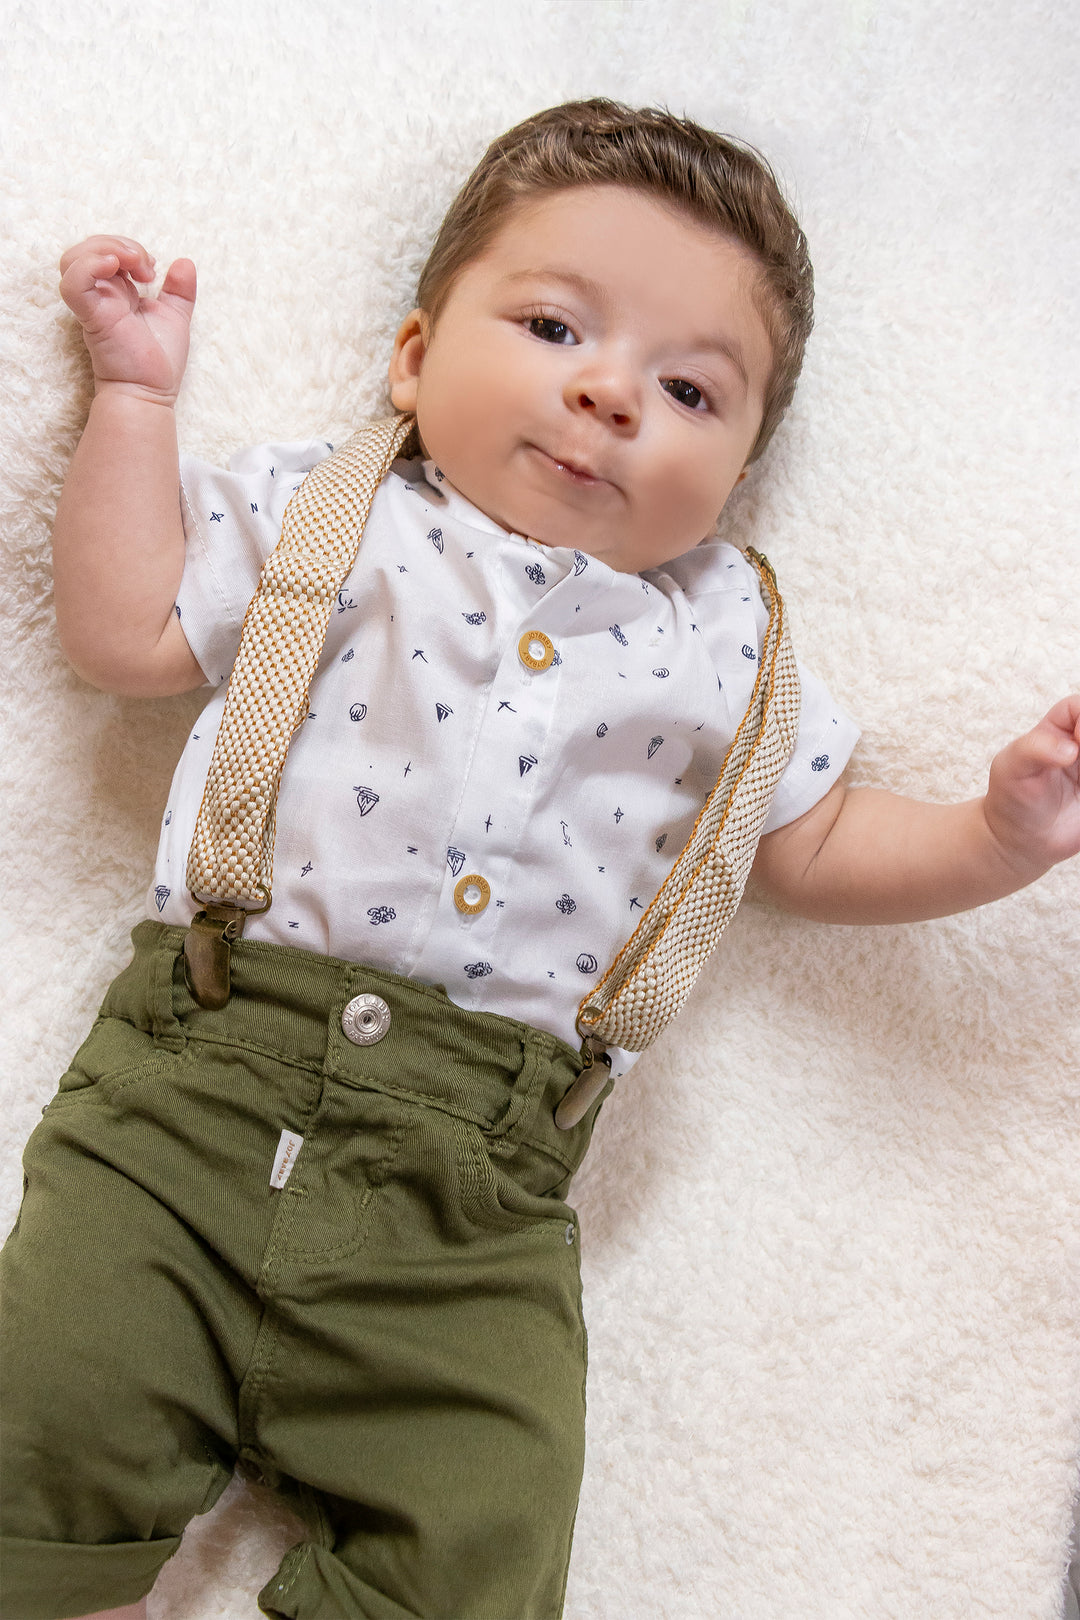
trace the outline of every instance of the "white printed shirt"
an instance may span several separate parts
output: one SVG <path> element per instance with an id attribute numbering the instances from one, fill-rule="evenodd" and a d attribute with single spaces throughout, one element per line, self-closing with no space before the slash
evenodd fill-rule
<path id="1" fill-rule="evenodd" d="M 622 573 L 577 551 L 546 547 L 500 528 L 451 488 L 431 462 L 399 461 L 376 494 L 356 562 L 339 595 L 310 695 L 310 714 L 292 740 L 279 793 L 271 909 L 249 920 L 244 935 L 353 960 L 443 986 L 453 1002 L 528 1022 L 577 1046 L 576 1009 L 632 932 L 680 851 L 713 784 L 751 694 L 766 617 L 755 570 L 736 547 L 711 542 L 644 576 Z M 193 652 L 216 693 L 195 725 L 173 778 L 148 905 L 151 915 L 185 926 L 196 909 L 184 883 L 187 857 L 245 612 L 265 557 L 276 545 L 287 500 L 330 445 L 315 442 L 258 447 L 233 458 L 228 472 L 185 457 L 181 470 L 187 557 L 176 609 Z M 799 741 L 770 808 L 768 831 L 803 814 L 836 782 L 859 733 L 818 682 L 805 671 Z M 518 654 L 521 639 L 534 631 L 549 637 L 555 657 L 546 670 L 527 669 Z M 491 893 L 482 911 L 462 913 L 454 889 L 470 873 L 484 877 Z M 633 1056 L 611 1049 L 613 1073 L 625 1072 Z"/>

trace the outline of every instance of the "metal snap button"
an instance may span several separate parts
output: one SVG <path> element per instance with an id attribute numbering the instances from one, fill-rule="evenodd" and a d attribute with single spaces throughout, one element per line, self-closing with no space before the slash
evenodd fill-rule
<path id="1" fill-rule="evenodd" d="M 375 1044 L 383 1038 L 389 1029 L 391 1021 L 390 1009 L 382 998 L 372 993 L 362 993 L 349 1001 L 342 1012 L 341 1023 L 344 1034 L 354 1045 L 363 1046 Z"/>
<path id="2" fill-rule="evenodd" d="M 484 877 L 476 873 L 463 876 L 456 885 L 454 891 L 455 906 L 464 914 L 473 915 L 483 911 L 489 903 L 491 891 L 490 886 Z"/>
<path id="3" fill-rule="evenodd" d="M 533 630 L 525 633 L 519 640 L 518 649 L 519 658 L 525 667 L 534 671 L 544 671 L 554 662 L 555 650 L 552 641 L 544 632 Z"/>

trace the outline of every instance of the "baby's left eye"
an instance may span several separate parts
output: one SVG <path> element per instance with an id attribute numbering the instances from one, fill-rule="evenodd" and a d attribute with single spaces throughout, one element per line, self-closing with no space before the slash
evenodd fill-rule
<path id="1" fill-rule="evenodd" d="M 531 333 L 544 341 L 557 344 L 571 344 L 576 341 L 573 334 L 567 324 L 555 318 L 543 316 L 535 316 L 528 321 L 528 328 Z"/>
<path id="2" fill-rule="evenodd" d="M 686 406 L 695 409 L 705 401 L 700 390 L 694 385 L 682 379 L 670 379 L 663 382 L 663 386 L 670 394 Z"/>

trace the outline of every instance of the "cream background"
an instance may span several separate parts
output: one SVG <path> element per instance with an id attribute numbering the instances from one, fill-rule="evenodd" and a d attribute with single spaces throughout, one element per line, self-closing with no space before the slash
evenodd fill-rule
<path id="1" fill-rule="evenodd" d="M 657 101 L 754 140 L 772 156 L 809 232 L 818 276 L 818 324 L 790 421 L 729 512 L 729 535 L 767 551 L 787 592 L 801 652 L 865 726 L 855 777 L 935 799 L 977 793 L 993 750 L 1080 679 L 1077 643 L 1078 38 L 1069 0 L 941 6 L 929 0 L 531 0 L 190 4 L 9 4 L 5 7 L 0 452 L 5 665 L 2 1205 L 6 1225 L 17 1210 L 20 1147 L 116 968 L 140 908 L 168 777 L 198 699 L 136 704 L 87 689 L 63 665 L 51 624 L 47 526 L 87 402 L 87 368 L 55 290 L 60 250 L 93 229 L 119 229 L 200 266 L 198 325 L 180 416 L 184 446 L 213 457 L 257 439 L 338 432 L 379 405 L 385 356 L 433 227 L 488 137 L 531 110 L 578 93 Z M 567 1602 L 568 1620 L 954 1620 L 1048 1620 L 1057 1613 L 1080 1431 L 1077 914 L 1078 864 L 985 912 L 917 927 L 834 930 L 747 908 L 674 1029 L 637 1067 L 606 1112 L 579 1186 L 592 1359 L 589 1456 Z M 151 1601 L 151 1620 L 240 1620 L 292 1534 L 270 1499 L 236 1486 L 211 1517 L 196 1524 Z"/>

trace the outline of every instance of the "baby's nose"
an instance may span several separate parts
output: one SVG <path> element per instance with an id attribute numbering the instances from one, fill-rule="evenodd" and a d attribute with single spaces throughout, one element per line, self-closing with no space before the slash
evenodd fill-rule
<path id="1" fill-rule="evenodd" d="M 595 411 L 608 417 L 617 426 L 627 425 L 633 420 L 630 412 L 613 408 L 605 408 L 598 400 L 587 393 L 581 392 L 578 396 L 578 405 L 581 410 Z"/>
<path id="2" fill-rule="evenodd" d="M 633 428 L 638 423 L 640 408 L 634 389 L 628 378 L 621 377 L 613 370 L 608 373 L 594 373 L 588 376 L 579 376 L 567 385 L 568 403 L 574 409 L 592 414 L 619 429 Z"/>

